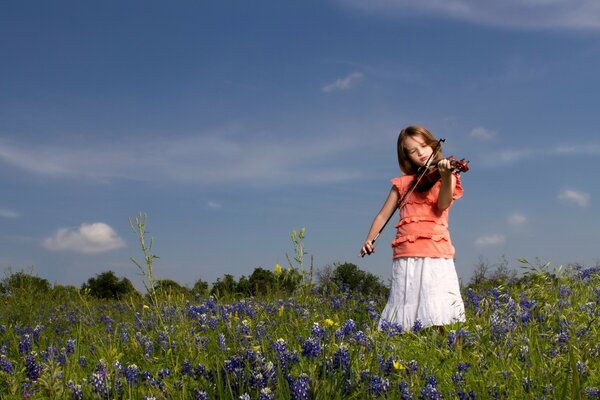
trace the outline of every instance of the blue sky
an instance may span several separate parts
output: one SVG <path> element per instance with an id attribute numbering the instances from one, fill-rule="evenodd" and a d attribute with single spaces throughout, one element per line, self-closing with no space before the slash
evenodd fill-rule
<path id="1" fill-rule="evenodd" d="M 393 223 L 384 231 L 375 254 L 360 260 L 357 255 L 371 222 L 387 195 L 391 178 L 400 174 L 394 155 L 397 132 L 408 124 L 422 124 L 445 141 L 444 154 L 470 159 L 471 170 L 462 176 L 466 196 L 454 204 L 450 221 L 459 276 L 467 282 L 480 259 L 493 266 L 504 258 L 516 269 L 519 257 L 558 265 L 577 263 L 594 266 L 599 260 L 598 162 L 600 158 L 598 107 L 600 100 L 600 8 L 595 0 L 541 2 L 537 0 L 481 1 L 387 0 L 176 2 L 126 1 L 93 2 L 71 1 L 3 1 L 0 5 L 0 265 L 1 269 L 29 270 L 53 283 L 79 285 L 100 272 L 111 270 L 141 286 L 137 270 L 129 257 L 142 258 L 128 220 L 140 211 L 148 214 L 149 236 L 154 237 L 155 275 L 191 285 L 199 278 L 211 283 L 225 274 L 248 275 L 257 267 L 272 269 L 275 263 L 286 265 L 286 253 L 292 254 L 290 231 L 306 227 L 305 247 L 317 268 L 346 260 L 387 280 L 390 274 Z"/>

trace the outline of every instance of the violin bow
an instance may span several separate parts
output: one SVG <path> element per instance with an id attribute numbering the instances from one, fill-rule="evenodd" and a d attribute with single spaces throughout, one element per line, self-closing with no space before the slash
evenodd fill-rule
<path id="1" fill-rule="evenodd" d="M 442 142 L 445 142 L 446 138 L 440 138 L 437 142 L 431 154 L 424 165 L 418 169 L 418 175 L 417 179 L 414 179 L 408 191 L 404 194 L 399 202 L 378 232 L 372 240 L 371 244 L 372 246 L 381 234 L 393 216 L 396 210 L 400 209 L 404 206 L 406 201 L 408 197 L 415 189 L 425 174 L 428 168 L 432 158 L 436 153 L 441 145 Z M 361 251 L 361 257 L 367 254 Z"/>

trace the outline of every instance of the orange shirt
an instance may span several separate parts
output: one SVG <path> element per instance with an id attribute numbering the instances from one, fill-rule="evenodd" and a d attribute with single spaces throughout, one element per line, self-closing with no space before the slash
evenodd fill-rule
<path id="1" fill-rule="evenodd" d="M 400 220 L 396 227 L 397 231 L 395 239 L 392 243 L 394 259 L 402 257 L 421 257 L 454 258 L 455 250 L 452 244 L 448 227 L 448 217 L 451 206 L 441 212 L 436 205 L 441 185 L 440 179 L 431 189 L 423 193 L 414 190 L 409 196 L 405 204 L 400 211 Z M 409 174 L 390 180 L 398 191 L 400 200 L 409 188 L 414 176 Z M 463 191 L 458 174 L 454 173 L 456 180 L 456 184 L 452 198 L 454 200 L 462 197 Z"/>

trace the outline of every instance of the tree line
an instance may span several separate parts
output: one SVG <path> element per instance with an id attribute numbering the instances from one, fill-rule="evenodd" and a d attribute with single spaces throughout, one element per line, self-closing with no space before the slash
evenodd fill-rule
<path id="1" fill-rule="evenodd" d="M 291 296 L 304 281 L 304 276 L 295 268 L 281 269 L 273 271 L 258 267 L 247 277 L 242 275 L 238 280 L 232 274 L 226 274 L 211 284 L 199 278 L 190 288 L 170 279 L 160 279 L 155 281 L 152 290 L 159 293 L 172 296 L 182 296 L 188 298 L 198 296 L 202 297 L 211 296 L 222 298 L 261 297 L 276 294 L 280 296 Z M 78 288 L 70 285 L 52 284 L 46 279 L 24 271 L 12 272 L 8 271 L 0 282 L 0 296 L 23 296 L 45 294 L 60 298 L 87 295 L 101 299 L 112 299 L 119 300 L 134 297 L 142 297 L 146 295 L 139 292 L 128 278 L 124 277 L 119 278 L 112 270 L 100 273 L 90 278 Z M 380 278 L 371 273 L 362 270 L 354 264 L 345 262 L 328 265 L 317 271 L 316 282 L 310 283 L 315 290 L 331 292 L 354 292 L 366 295 L 387 295 L 389 290 Z"/>

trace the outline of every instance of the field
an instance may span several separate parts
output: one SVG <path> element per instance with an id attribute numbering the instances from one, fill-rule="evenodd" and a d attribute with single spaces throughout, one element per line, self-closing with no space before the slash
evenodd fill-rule
<path id="1" fill-rule="evenodd" d="M 523 277 L 499 287 L 467 288 L 463 295 L 467 309 L 467 322 L 447 327 L 445 331 L 389 326 L 377 330 L 378 314 L 387 300 L 354 293 L 326 293 L 304 284 L 293 297 L 280 299 L 276 295 L 225 302 L 209 298 L 185 299 L 159 292 L 138 301 L 101 302 L 82 293 L 77 301 L 64 301 L 36 296 L 4 296 L 0 327 L 0 389 L 2 399 L 36 398 L 69 399 L 309 399 L 355 398 L 426 399 L 454 398 L 465 399 L 533 399 L 600 398 L 600 269 L 577 267 L 562 271 L 529 270 Z"/>
<path id="2" fill-rule="evenodd" d="M 9 399 L 376 399 L 600 399 L 600 267 L 571 266 L 567 268 L 529 267 L 518 278 L 485 280 L 463 289 L 467 320 L 441 329 L 385 325 L 378 329 L 379 314 L 386 302 L 385 295 L 371 297 L 358 291 L 331 290 L 304 278 L 291 295 L 275 290 L 258 297 L 224 297 L 220 299 L 205 295 L 190 296 L 154 289 L 151 246 L 144 244 L 144 224 L 139 225 L 144 263 L 135 263 L 142 271 L 148 294 L 117 301 L 98 300 L 82 289 L 69 293 L 44 292 L 25 286 L 2 291 L 0 317 L 0 399 Z M 293 235 L 297 268 L 303 269 L 302 230 L 300 236 Z M 276 277 L 282 273 L 278 265 Z"/>

